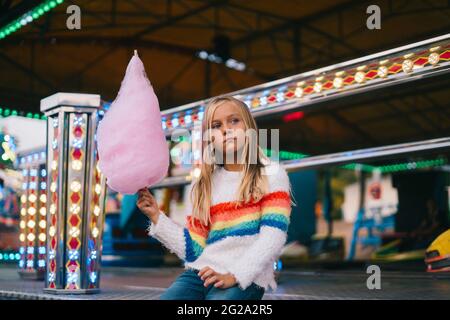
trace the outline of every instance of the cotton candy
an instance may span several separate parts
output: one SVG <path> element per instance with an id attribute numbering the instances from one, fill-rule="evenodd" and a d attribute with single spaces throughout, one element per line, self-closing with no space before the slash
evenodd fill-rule
<path id="1" fill-rule="evenodd" d="M 161 181 L 167 175 L 169 164 L 169 151 L 162 125 L 159 104 L 152 86 L 146 74 L 144 66 L 136 52 L 130 61 L 120 88 L 119 93 L 102 120 L 99 124 L 97 132 L 97 145 L 99 157 L 99 168 L 106 178 L 107 184 L 112 190 L 125 194 L 133 194 L 142 188 L 151 186 Z"/>

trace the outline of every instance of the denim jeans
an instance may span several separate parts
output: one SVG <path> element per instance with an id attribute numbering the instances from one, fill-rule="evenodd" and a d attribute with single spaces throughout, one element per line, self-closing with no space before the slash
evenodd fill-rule
<path id="1" fill-rule="evenodd" d="M 238 285 L 225 289 L 217 288 L 212 284 L 207 287 L 204 287 L 204 282 L 198 275 L 199 271 L 188 269 L 181 273 L 174 282 L 160 297 L 161 300 L 261 300 L 264 294 L 265 290 L 264 288 L 260 287 L 253 283 L 243 291 Z"/>

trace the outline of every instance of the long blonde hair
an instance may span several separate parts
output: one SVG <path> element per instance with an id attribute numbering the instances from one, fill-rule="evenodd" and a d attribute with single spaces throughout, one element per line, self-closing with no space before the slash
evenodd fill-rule
<path id="1" fill-rule="evenodd" d="M 259 145 L 259 137 L 257 125 L 246 104 L 236 98 L 229 96 L 221 96 L 211 100 L 206 107 L 202 124 L 202 150 L 203 160 L 200 166 L 200 174 L 192 187 L 190 195 L 192 206 L 192 217 L 198 219 L 204 226 L 208 226 L 211 222 L 210 216 L 212 175 L 214 171 L 220 164 L 215 163 L 210 152 L 207 148 L 209 141 L 204 141 L 203 134 L 212 127 L 212 121 L 213 115 L 217 108 L 224 103 L 229 102 L 238 106 L 246 129 L 253 129 L 256 135 L 245 135 L 245 140 L 240 161 L 244 164 L 243 174 L 243 178 L 237 192 L 237 201 L 236 206 L 243 202 L 245 203 L 260 200 L 268 190 L 267 176 L 262 174 L 262 169 L 267 158 Z M 256 155 L 251 153 L 251 146 L 256 146 Z M 249 161 L 251 156 L 256 156 L 256 161 Z"/>

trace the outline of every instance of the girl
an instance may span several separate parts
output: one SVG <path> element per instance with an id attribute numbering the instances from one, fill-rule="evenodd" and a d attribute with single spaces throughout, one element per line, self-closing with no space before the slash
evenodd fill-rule
<path id="1" fill-rule="evenodd" d="M 286 241 L 291 209 L 291 191 L 289 179 L 285 169 L 265 157 L 258 143 L 257 129 L 255 121 L 246 105 L 241 101 L 232 97 L 220 97 L 212 100 L 207 106 L 202 124 L 202 131 L 208 139 L 202 143 L 203 162 L 200 167 L 200 176 L 190 184 L 190 193 L 189 214 L 184 228 L 177 224 L 160 211 L 155 200 L 146 188 L 139 191 L 138 208 L 151 219 L 149 235 L 157 239 L 172 252 L 184 261 L 185 270 L 162 295 L 160 299 L 187 299 L 200 300 L 205 299 L 260 300 L 268 288 L 276 289 L 273 266 L 279 256 Z"/>

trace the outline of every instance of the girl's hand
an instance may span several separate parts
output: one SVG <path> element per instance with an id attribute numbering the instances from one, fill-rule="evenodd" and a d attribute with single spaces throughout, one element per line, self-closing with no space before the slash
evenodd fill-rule
<path id="1" fill-rule="evenodd" d="M 159 208 L 156 201 L 152 195 L 147 188 L 143 188 L 138 191 L 138 195 L 139 197 L 137 201 L 137 206 L 141 211 L 144 214 L 149 218 L 151 219 L 153 223 L 157 223 L 158 217 L 160 213 Z"/>
<path id="2" fill-rule="evenodd" d="M 221 274 L 215 271 L 211 268 L 210 267 L 206 267 L 202 269 L 201 269 L 198 274 L 200 277 L 204 282 L 204 286 L 207 287 L 211 284 L 214 284 L 215 287 L 224 289 L 229 288 L 237 284 L 237 280 L 236 279 L 233 275 L 229 273 L 225 274 Z"/>

